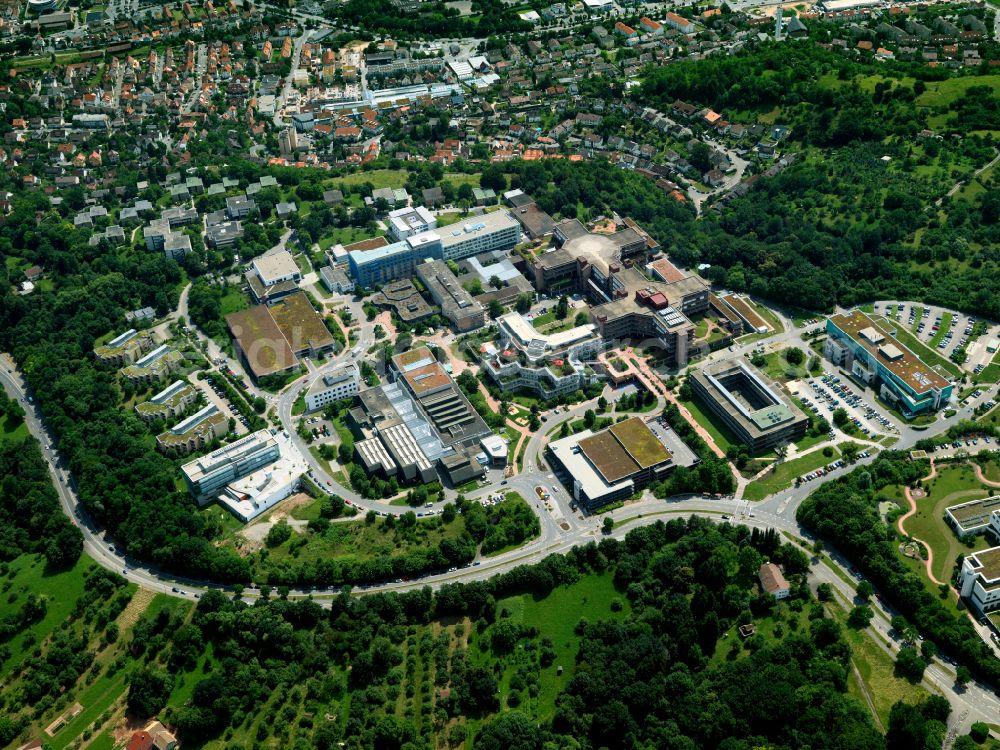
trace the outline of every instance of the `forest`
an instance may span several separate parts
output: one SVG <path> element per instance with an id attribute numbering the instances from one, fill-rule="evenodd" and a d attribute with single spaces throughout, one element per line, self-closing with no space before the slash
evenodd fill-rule
<path id="1" fill-rule="evenodd" d="M 897 706 L 900 717 L 885 739 L 877 732 L 864 705 L 845 694 L 850 651 L 839 626 L 800 582 L 809 565 L 805 555 L 775 535 L 691 518 L 634 529 L 623 541 L 607 539 L 485 581 L 397 593 L 337 597 L 329 613 L 310 601 L 262 600 L 252 607 L 213 591 L 202 597 L 189 624 L 180 625 L 164 614 L 139 622 L 128 648 L 138 663 L 129 685 L 129 707 L 140 716 L 157 714 L 177 726 L 184 742 L 251 741 L 288 747 L 410 749 L 429 747 L 443 736 L 451 746 L 468 738 L 477 749 L 700 748 L 902 748 L 904 741 L 941 738 L 950 708 L 945 700 L 932 698 L 916 707 Z M 556 623 L 528 627 L 512 617 L 509 597 L 528 593 L 536 601 L 610 575 L 617 593 L 605 615 L 577 621 L 560 643 Z M 757 636 L 715 658 L 717 637 L 736 624 L 774 616 L 784 611 L 786 633 L 779 641 Z M 754 593 L 757 567 L 766 559 L 782 563 L 795 586 L 792 599 L 783 605 Z M 212 655 L 181 706 L 167 703 L 177 672 L 185 673 L 206 649 Z M 567 669 L 549 713 L 536 714 L 531 698 Z M 625 620 L 618 614 L 626 603 L 632 613 Z M 263 710 L 271 719 L 256 721 Z"/>
<path id="2" fill-rule="evenodd" d="M 942 651 L 959 660 L 976 674 L 994 684 L 1000 681 L 1000 663 L 964 614 L 952 615 L 943 603 L 926 589 L 917 574 L 904 565 L 897 550 L 899 540 L 895 529 L 884 522 L 878 511 L 879 491 L 891 485 L 911 484 L 927 474 L 929 467 L 926 460 L 912 461 L 903 453 L 885 452 L 869 466 L 859 467 L 846 476 L 822 485 L 799 507 L 797 518 L 806 527 L 832 543 L 867 575 L 872 583 L 897 610 Z"/>

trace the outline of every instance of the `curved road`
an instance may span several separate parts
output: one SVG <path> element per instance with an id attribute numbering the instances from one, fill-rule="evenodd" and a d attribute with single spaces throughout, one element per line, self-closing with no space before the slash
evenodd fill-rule
<path id="1" fill-rule="evenodd" d="M 540 460 L 547 434 L 565 421 L 577 419 L 595 403 L 590 401 L 550 415 L 542 430 L 533 434 L 526 445 L 522 472 L 503 481 L 503 487 L 491 486 L 467 494 L 475 500 L 498 490 L 515 490 L 534 506 L 541 520 L 541 536 L 516 550 L 488 558 L 480 558 L 465 567 L 417 579 L 357 588 L 398 591 L 462 581 L 486 579 L 522 564 L 534 564 L 550 554 L 564 553 L 572 547 L 602 538 L 599 520 L 570 509 L 566 492 Z M 28 401 L 25 385 L 8 355 L 1 355 L 0 379 L 6 391 L 24 405 L 28 430 L 39 440 L 65 512 L 83 532 L 85 550 L 95 561 L 146 588 L 181 597 L 195 597 L 209 588 L 233 589 L 208 582 L 184 579 L 142 564 L 133 564 L 119 552 L 79 505 L 69 473 L 35 404 Z M 765 528 L 773 527 L 798 540 L 808 536 L 795 519 L 797 508 L 817 483 L 841 476 L 851 469 L 844 466 L 817 481 L 782 491 L 756 504 L 732 498 L 712 499 L 691 496 L 663 501 L 648 497 L 609 513 L 616 525 L 610 536 L 621 539 L 632 528 L 674 516 L 700 514 L 719 520 L 726 516 L 739 523 Z M 362 324 L 359 342 L 298 380 L 277 397 L 277 413 L 282 424 L 311 464 L 311 471 L 320 485 L 331 488 L 360 509 L 399 513 L 400 507 L 365 499 L 336 482 L 314 459 L 293 428 L 291 409 L 300 392 L 323 374 L 363 353 L 374 341 L 373 324 Z M 1000 704 L 989 690 L 974 684 L 963 690 L 954 687 L 954 672 L 942 662 L 936 661 L 928 668 L 926 680 L 951 701 L 954 709 L 950 729 L 966 731 L 973 721 L 994 719 L 1000 712 Z M 848 603 L 854 599 L 854 588 L 843 580 L 849 562 L 837 558 L 830 563 L 815 557 L 810 582 L 829 582 Z M 876 618 L 873 622 L 876 643 L 891 653 L 898 649 L 889 629 L 890 611 L 875 602 Z M 949 420 L 940 419 L 926 431 L 902 429 L 897 449 L 912 445 L 917 439 L 942 432 L 969 409 Z M 289 597 L 313 596 L 325 605 L 338 590 L 290 590 Z M 801 334 L 786 323 L 786 332 L 772 339 L 802 345 Z M 552 495 L 550 504 L 542 505 L 534 491 L 537 486 L 545 486 Z M 247 588 L 242 595 L 251 600 L 261 595 L 259 589 Z M 739 355 L 759 344 L 736 346 L 731 354 Z"/>

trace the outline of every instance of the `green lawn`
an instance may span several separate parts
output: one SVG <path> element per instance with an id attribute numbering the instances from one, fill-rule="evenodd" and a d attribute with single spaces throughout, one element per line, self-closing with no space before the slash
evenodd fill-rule
<path id="1" fill-rule="evenodd" d="M 936 350 L 931 349 L 909 332 L 905 327 L 893 320 L 887 320 L 883 318 L 883 324 L 895 331 L 895 337 L 928 365 L 933 366 L 939 366 L 952 376 L 958 378 L 962 373 L 960 368 L 948 359 L 939 355 Z"/>
<path id="2" fill-rule="evenodd" d="M 14 442 L 21 442 L 29 436 L 29 432 L 25 421 L 22 419 L 13 422 L 5 415 L 0 416 L 0 440 Z"/>
<path id="3" fill-rule="evenodd" d="M 365 521 L 342 522 L 331 524 L 330 528 L 322 534 L 307 532 L 308 542 L 294 553 L 294 558 L 301 562 L 314 561 L 332 558 L 368 560 L 383 557 L 396 557 L 417 548 L 436 547 L 445 539 L 454 539 L 459 537 L 464 529 L 464 522 L 460 516 L 452 523 L 446 524 L 438 517 L 418 519 L 413 529 L 403 529 L 399 523 L 390 529 L 382 518 L 370 525 Z M 277 563 L 290 560 L 293 556 L 289 546 L 301 535 L 295 532 L 289 541 L 270 550 L 268 559 Z"/>
<path id="4" fill-rule="evenodd" d="M 989 494 L 976 479 L 971 467 L 966 465 L 940 467 L 938 475 L 926 488 L 929 494 L 925 498 L 917 499 L 917 513 L 904 522 L 904 529 L 913 536 L 925 542 L 933 552 L 932 572 L 938 580 L 948 580 L 956 558 L 960 554 L 968 554 L 971 550 L 956 535 L 944 520 L 945 507 L 988 496 Z M 974 549 L 983 549 L 990 546 L 984 537 L 976 537 Z"/>
<path id="5" fill-rule="evenodd" d="M 28 628 L 20 631 L 21 635 L 6 643 L 10 649 L 10 658 L 0 663 L 0 677 L 7 677 L 9 670 L 34 647 L 25 648 L 24 633 L 31 633 L 31 644 L 40 642 L 61 623 L 68 620 L 78 598 L 83 592 L 85 579 L 98 565 L 84 553 L 73 568 L 67 571 L 56 573 L 48 571 L 45 559 L 42 555 L 22 555 L 7 563 L 8 571 L 3 577 L 2 594 L 0 601 L 0 619 L 20 611 L 28 594 L 35 593 L 44 594 L 47 598 L 47 611 L 43 618 Z"/>
<path id="6" fill-rule="evenodd" d="M 872 639 L 878 637 L 870 630 L 859 631 L 847 626 L 847 613 L 843 606 L 839 603 L 827 607 L 827 611 L 838 621 L 851 648 L 852 660 L 864 682 L 877 714 L 883 726 L 888 726 L 888 718 L 892 705 L 900 700 L 915 704 L 927 696 L 927 691 L 921 686 L 912 684 L 895 676 L 893 658 Z M 868 705 L 864 699 L 861 688 L 853 672 L 849 676 L 848 685 L 849 693 L 856 696 L 864 705 Z"/>
<path id="7" fill-rule="evenodd" d="M 709 432 L 720 449 L 725 452 L 732 446 L 739 442 L 735 436 L 726 426 L 702 409 L 701 405 L 695 400 L 681 402 L 689 410 L 696 421 Z"/>
<path id="8" fill-rule="evenodd" d="M 387 188 L 400 188 L 406 183 L 409 173 L 405 170 L 380 169 L 376 170 L 353 172 L 342 177 L 332 178 L 324 181 L 331 186 L 341 185 L 352 186 L 370 183 L 374 189 Z"/>
<path id="9" fill-rule="evenodd" d="M 832 456 L 826 457 L 822 449 L 806 455 L 778 464 L 762 478 L 750 482 L 744 494 L 745 499 L 753 501 L 762 499 L 791 486 L 797 477 L 822 467 L 836 460 L 840 455 L 838 450 L 834 447 Z"/>
<path id="10" fill-rule="evenodd" d="M 544 635 L 552 639 L 557 656 L 552 666 L 542 669 L 540 676 L 540 691 L 532 706 L 539 720 L 549 719 L 554 711 L 555 698 L 573 676 L 579 639 L 573 630 L 582 618 L 591 622 L 613 619 L 623 620 L 629 616 L 630 608 L 627 598 L 615 590 L 611 574 L 585 576 L 572 585 L 555 589 L 542 600 L 526 594 L 500 599 L 495 608 L 499 616 L 507 614 L 514 623 L 536 628 Z M 505 692 L 513 672 L 512 665 L 507 663 L 501 690 Z M 611 602 L 616 599 L 623 605 L 619 612 L 612 611 Z M 563 675 L 557 675 L 559 665 L 564 668 Z"/>
<path id="11" fill-rule="evenodd" d="M 953 316 L 949 311 L 942 314 L 942 320 L 938 330 L 932 337 L 929 342 L 929 347 L 932 349 L 936 349 L 939 344 L 950 329 Z"/>
<path id="12" fill-rule="evenodd" d="M 249 301 L 244 293 L 236 286 L 231 286 L 223 296 L 221 300 L 221 315 L 224 319 L 226 315 L 234 312 L 238 312 L 249 308 Z"/>
<path id="13" fill-rule="evenodd" d="M 988 86 L 992 88 L 995 96 L 1000 96 L 1000 75 L 993 75 L 958 77 L 949 78 L 941 81 L 929 81 L 926 85 L 926 91 L 916 98 L 916 104 L 929 107 L 946 106 L 964 96 L 968 89 L 974 86 Z"/>
<path id="14" fill-rule="evenodd" d="M 338 244 L 348 245 L 372 237 L 371 233 L 363 228 L 351 227 L 343 228 L 330 228 L 320 238 L 317 243 L 321 249 L 325 251 Z"/>

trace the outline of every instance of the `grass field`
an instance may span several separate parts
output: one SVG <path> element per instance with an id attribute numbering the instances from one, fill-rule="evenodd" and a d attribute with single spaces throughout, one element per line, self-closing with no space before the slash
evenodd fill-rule
<path id="1" fill-rule="evenodd" d="M 882 318 L 883 325 L 895 331 L 895 336 L 899 342 L 903 344 L 927 364 L 931 366 L 939 366 L 956 378 L 961 377 L 961 369 L 948 359 L 939 355 L 936 350 L 930 348 L 916 338 L 901 324 L 894 320 L 888 320 Z"/>
<path id="2" fill-rule="evenodd" d="M 366 560 L 384 557 L 396 557 L 418 547 L 437 547 L 443 539 L 458 538 L 465 527 L 460 515 L 452 524 L 444 524 L 439 517 L 418 520 L 414 529 L 405 530 L 398 524 L 393 528 L 387 527 L 383 519 L 371 525 L 364 521 L 336 523 L 322 534 L 308 531 L 308 543 L 295 549 L 294 557 L 302 562 L 313 561 L 334 557 Z M 295 542 L 300 535 L 294 532 L 289 541 L 270 550 L 269 559 L 279 563 L 294 556 L 290 547 L 296 547 Z"/>
<path id="3" fill-rule="evenodd" d="M 98 566 L 85 554 L 71 570 L 54 574 L 47 570 L 45 559 L 40 555 L 23 555 L 8 563 L 8 571 L 3 580 L 2 591 L 4 595 L 0 600 L 0 618 L 20 611 L 29 592 L 44 593 L 48 598 L 48 607 L 45 616 L 25 631 L 31 634 L 31 643 L 40 642 L 43 637 L 67 619 L 83 589 L 86 576 Z M 13 665 L 17 663 L 30 649 L 24 648 L 25 638 L 18 638 L 9 643 L 12 656 L 0 664 L 0 676 L 5 676 Z"/>
<path id="4" fill-rule="evenodd" d="M 869 631 L 859 631 L 847 626 L 847 610 L 839 603 L 827 607 L 828 612 L 839 622 L 846 638 L 851 647 L 853 663 L 861 677 L 874 706 L 877 715 L 883 726 L 888 726 L 889 713 L 893 704 L 901 700 L 914 704 L 927 696 L 927 691 L 921 685 L 914 685 L 903 679 L 897 678 L 894 673 L 894 660 L 872 638 L 877 637 Z M 861 685 L 857 682 L 856 676 L 852 671 L 848 681 L 848 690 L 866 705 Z"/>
<path id="5" fill-rule="evenodd" d="M 760 500 L 792 485 L 797 477 L 824 466 L 839 457 L 839 451 L 834 447 L 832 456 L 828 457 L 824 455 L 823 450 L 818 450 L 800 457 L 778 464 L 762 478 L 750 482 L 744 494 L 745 500 Z"/>
<path id="6" fill-rule="evenodd" d="M 935 349 L 950 329 L 952 321 L 953 314 L 949 312 L 944 312 L 942 316 L 942 320 L 938 330 L 932 337 L 929 342 L 929 347 Z"/>
<path id="7" fill-rule="evenodd" d="M 681 402 L 689 410 L 696 421 L 707 430 L 720 449 L 725 452 L 732 446 L 739 443 L 734 434 L 723 424 L 706 412 L 696 400 Z"/>
<path id="8" fill-rule="evenodd" d="M 939 580 L 948 580 L 956 558 L 959 554 L 966 554 L 971 551 L 957 536 L 944 520 L 944 509 L 949 506 L 990 495 L 976 479 L 971 467 L 967 465 L 941 467 L 937 477 L 925 486 L 928 491 L 928 496 L 917 500 L 917 513 L 904 522 L 904 529 L 910 534 L 926 543 L 933 553 L 932 573 Z M 974 549 L 983 549 L 990 546 L 984 537 L 976 537 Z"/>
<path id="9" fill-rule="evenodd" d="M 351 227 L 344 228 L 331 228 L 319 239 L 317 244 L 324 251 L 338 244 L 348 245 L 369 238 L 373 235 L 363 228 Z"/>
<path id="10" fill-rule="evenodd" d="M 1000 75 L 994 75 L 959 77 L 951 78 L 945 80 L 927 82 L 926 91 L 916 98 L 916 104 L 929 107 L 946 106 L 962 97 L 968 89 L 974 86 L 988 86 L 992 88 L 995 96 L 1000 96 Z"/>
<path id="11" fill-rule="evenodd" d="M 553 715 L 555 698 L 572 678 L 579 639 L 573 630 L 581 619 L 591 621 L 627 618 L 630 611 L 628 599 L 615 590 L 610 575 L 588 576 L 569 586 L 556 589 L 542 600 L 527 594 L 502 599 L 497 602 L 497 611 L 502 617 L 505 610 L 513 623 L 535 628 L 552 639 L 557 656 L 552 666 L 542 669 L 538 695 L 532 707 L 541 721 Z M 507 690 L 516 665 L 508 663 L 501 682 L 502 692 Z M 611 604 L 616 598 L 623 607 L 619 612 L 612 611 Z M 563 675 L 557 675 L 559 665 L 564 668 Z"/>
<path id="12" fill-rule="evenodd" d="M 13 422 L 5 416 L 0 416 L 0 440 L 14 442 L 21 442 L 30 435 L 26 424 L 23 419 Z"/>
<path id="13" fill-rule="evenodd" d="M 331 186 L 343 184 L 349 186 L 371 183 L 374 189 L 387 188 L 400 188 L 407 181 L 408 173 L 404 170 L 379 169 L 375 170 L 354 172 L 343 177 L 331 178 L 325 181 Z"/>

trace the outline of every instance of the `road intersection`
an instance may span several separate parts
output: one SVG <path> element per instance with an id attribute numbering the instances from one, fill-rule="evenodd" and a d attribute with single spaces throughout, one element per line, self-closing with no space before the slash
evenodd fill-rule
<path id="1" fill-rule="evenodd" d="M 529 502 L 540 518 L 541 534 L 520 548 L 490 557 L 482 557 L 463 567 L 404 581 L 357 587 L 362 590 L 402 591 L 484 579 L 603 538 L 601 526 L 604 516 L 590 516 L 577 509 L 554 475 L 547 468 L 543 455 L 549 436 L 565 422 L 577 420 L 597 404 L 595 399 L 548 413 L 543 429 L 531 434 L 524 449 L 521 470 L 497 484 L 491 484 L 466 493 L 467 498 L 479 501 L 499 491 L 516 491 Z M 129 558 L 120 551 L 79 504 L 74 483 L 41 414 L 9 356 L 2 355 L 0 381 L 7 392 L 24 405 L 28 430 L 39 440 L 65 512 L 83 532 L 85 551 L 99 564 L 150 590 L 190 599 L 213 587 L 231 592 L 232 587 L 182 578 Z M 681 516 L 702 515 L 717 521 L 729 520 L 760 528 L 774 528 L 797 542 L 810 536 L 797 522 L 795 512 L 817 483 L 801 483 L 753 504 L 736 497 L 712 498 L 688 496 L 659 500 L 646 493 L 640 500 L 608 512 L 615 525 L 609 536 L 620 539 L 637 526 Z M 315 367 L 276 396 L 265 393 L 282 426 L 310 464 L 311 477 L 323 488 L 337 493 L 363 513 L 369 511 L 398 514 L 402 509 L 385 501 L 366 499 L 336 480 L 314 456 L 296 431 L 292 408 L 300 394 L 326 373 L 360 357 L 376 342 L 373 322 L 361 323 L 356 344 Z M 955 709 L 951 729 L 966 731 L 973 721 L 987 720 L 1000 714 L 1000 705 L 988 689 L 974 684 L 963 689 L 955 687 L 953 670 L 937 660 L 928 668 L 926 680 L 950 699 Z M 811 583 L 829 582 L 848 603 L 854 601 L 854 589 L 846 582 L 848 563 L 833 553 L 830 560 L 814 557 L 810 577 Z M 909 448 L 919 439 L 939 434 L 972 411 L 970 407 L 921 431 L 900 423 L 898 449 Z M 877 602 L 873 637 L 880 646 L 892 654 L 899 646 L 888 625 L 892 612 Z M 768 340 L 768 344 L 807 346 L 801 334 L 786 318 L 784 331 Z M 311 596 L 326 607 L 339 590 L 296 589 L 289 592 L 290 598 Z M 744 356 L 760 343 L 753 341 L 712 356 Z M 828 473 L 816 482 L 830 481 L 853 469 L 847 465 Z M 254 601 L 263 592 L 252 586 L 243 590 L 243 598 Z M 186 318 L 186 293 L 171 320 Z M 535 488 L 544 487 L 551 497 L 543 504 Z M 658 410 L 666 402 L 662 393 L 658 393 Z M 875 461 L 875 453 L 857 464 Z M 428 510 L 439 511 L 442 502 Z"/>

